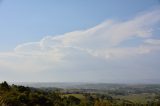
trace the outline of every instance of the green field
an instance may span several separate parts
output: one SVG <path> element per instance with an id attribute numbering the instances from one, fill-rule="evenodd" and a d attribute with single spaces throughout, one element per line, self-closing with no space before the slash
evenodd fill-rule
<path id="1" fill-rule="evenodd" d="M 66 95 L 62 95 L 68 97 L 69 96 L 73 96 L 82 100 L 86 99 L 84 98 L 86 97 L 82 95 L 84 94 L 64 94 Z"/>
<path id="2" fill-rule="evenodd" d="M 120 98 L 121 99 L 128 100 L 135 103 L 147 103 L 147 101 L 152 99 L 156 96 L 153 94 L 149 94 L 145 93 L 143 94 L 132 94 L 124 96 L 117 96 L 114 98 Z"/>
<path id="3" fill-rule="evenodd" d="M 113 96 L 116 100 L 116 98 L 120 98 L 122 100 L 128 100 L 134 103 L 147 103 L 147 101 L 154 98 L 156 96 L 153 94 L 149 94 L 146 93 L 142 94 L 134 94 L 123 96 Z M 70 96 L 73 96 L 82 100 L 85 100 L 85 96 L 82 94 L 66 94 L 62 95 L 68 97 Z"/>

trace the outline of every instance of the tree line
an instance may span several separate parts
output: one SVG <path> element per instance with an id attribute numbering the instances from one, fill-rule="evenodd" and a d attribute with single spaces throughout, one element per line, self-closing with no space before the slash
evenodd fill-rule
<path id="1" fill-rule="evenodd" d="M 121 100 L 114 100 L 112 97 L 104 95 L 98 95 L 98 96 L 90 94 L 84 94 L 85 98 L 84 100 L 81 99 L 71 95 L 69 96 L 65 96 L 59 91 L 47 91 L 40 89 L 28 87 L 15 85 L 10 85 L 5 81 L 1 83 L 0 84 L 0 106 L 160 106 L 160 102 L 152 102 L 154 101 L 149 102 L 146 104 L 139 104 L 133 103 L 129 101 Z"/>

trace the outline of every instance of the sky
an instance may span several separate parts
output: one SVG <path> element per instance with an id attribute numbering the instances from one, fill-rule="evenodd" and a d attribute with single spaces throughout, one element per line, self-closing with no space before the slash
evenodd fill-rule
<path id="1" fill-rule="evenodd" d="M 119 83 L 160 83 L 160 42 L 160 0 L 66 0 L 68 1 L 60 0 L 0 0 L 0 81 L 19 82 L 86 82 Z"/>

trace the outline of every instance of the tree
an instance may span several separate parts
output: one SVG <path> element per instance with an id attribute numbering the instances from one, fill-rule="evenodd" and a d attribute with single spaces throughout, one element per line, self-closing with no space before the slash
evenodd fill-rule
<path id="1" fill-rule="evenodd" d="M 71 106 L 74 105 L 79 105 L 80 103 L 80 99 L 77 98 L 73 96 L 69 96 L 68 99 L 69 103 L 70 101 Z"/>
<path id="2" fill-rule="evenodd" d="M 101 106 L 100 101 L 98 100 L 96 100 L 94 104 L 94 106 Z"/>
<path id="3" fill-rule="evenodd" d="M 6 91 L 10 90 L 10 87 L 6 81 L 2 82 L 0 85 L 0 89 L 4 91 Z"/>

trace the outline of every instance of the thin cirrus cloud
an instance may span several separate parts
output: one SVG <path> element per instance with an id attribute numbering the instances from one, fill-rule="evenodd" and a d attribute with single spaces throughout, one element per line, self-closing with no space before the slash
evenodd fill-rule
<path id="1" fill-rule="evenodd" d="M 160 23 L 160 12 L 159 8 L 154 10 L 150 11 L 138 15 L 131 19 L 124 21 L 120 21 L 108 20 L 94 27 L 90 28 L 86 30 L 75 31 L 56 36 L 47 36 L 38 42 L 31 42 L 18 45 L 12 52 L 0 52 L 0 67 L 7 70 L 20 71 L 34 71 L 57 70 L 69 70 L 74 69 L 70 67 L 76 67 L 79 71 L 94 70 L 96 67 L 96 70 L 106 70 L 108 65 L 99 68 L 99 69 L 91 63 L 95 62 L 97 65 L 103 63 L 103 65 L 105 60 L 111 64 L 116 64 L 115 60 L 116 61 L 122 60 L 122 62 L 127 62 L 128 60 L 132 60 L 132 58 L 138 58 L 142 56 L 147 54 L 148 56 L 155 52 L 159 52 L 160 48 L 160 39 L 155 39 L 154 34 L 156 25 Z M 131 43 L 137 43 L 133 40 L 138 40 L 140 39 L 139 43 L 133 46 L 128 46 L 130 43 L 129 41 L 133 41 Z M 116 67 L 111 67 L 110 70 L 114 71 Z M 129 70 L 128 66 L 125 70 Z M 87 66 L 82 68 L 83 65 Z M 143 68 L 138 68 L 141 69 Z"/>

